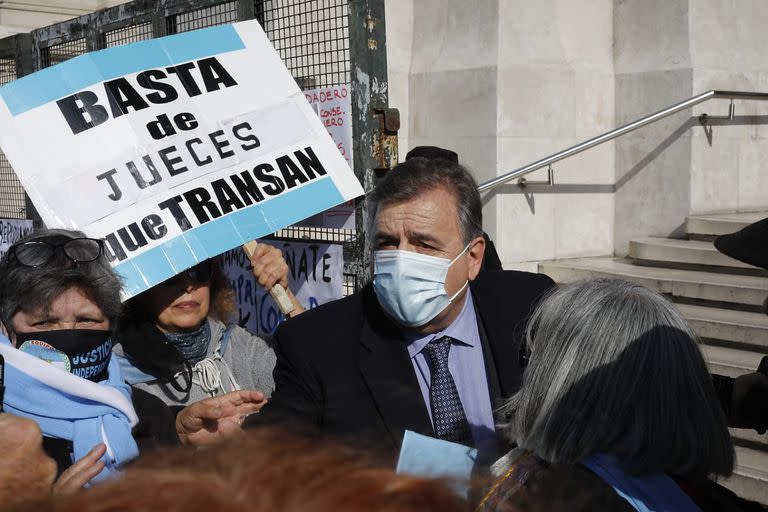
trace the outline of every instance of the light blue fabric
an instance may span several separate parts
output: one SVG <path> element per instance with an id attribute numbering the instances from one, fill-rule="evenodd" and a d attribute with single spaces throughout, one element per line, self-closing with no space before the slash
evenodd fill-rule
<path id="1" fill-rule="evenodd" d="M 614 488 L 616 492 L 638 511 L 643 512 L 701 512 L 701 510 L 688 495 L 684 493 L 674 480 L 667 475 L 660 472 L 637 476 L 631 475 L 624 471 L 620 462 L 616 457 L 604 454 L 596 454 L 581 463 Z"/>
<path id="2" fill-rule="evenodd" d="M 5 410 L 12 414 L 29 418 L 37 422 L 45 436 L 72 441 L 74 461 L 82 458 L 94 447 L 103 442 L 107 444 L 109 450 L 102 458 L 106 468 L 92 480 L 100 480 L 115 474 L 120 465 L 138 456 L 138 447 L 132 435 L 131 419 L 124 411 L 95 399 L 69 393 L 31 376 L 13 365 L 6 356 L 5 373 Z M 123 381 L 117 360 L 112 356 L 108 366 L 108 379 L 97 384 L 72 376 L 83 381 L 84 385 L 104 387 L 116 390 L 130 402 L 131 396 L 130 386 Z M 10 346 L 8 339 L 1 336 L 0 343 Z M 50 373 L 60 372 L 72 375 L 51 366 Z"/>

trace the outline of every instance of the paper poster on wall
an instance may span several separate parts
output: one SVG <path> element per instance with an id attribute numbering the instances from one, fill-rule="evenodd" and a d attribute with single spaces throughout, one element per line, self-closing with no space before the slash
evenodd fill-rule
<path id="1" fill-rule="evenodd" d="M 311 309 L 325 303 L 342 297 L 343 289 L 343 247 L 337 244 L 316 244 L 271 240 L 260 240 L 259 243 L 268 243 L 280 249 L 289 267 L 289 287 L 306 309 Z M 269 294 L 261 287 L 257 285 L 251 271 L 250 262 L 244 252 L 239 248 L 225 252 L 222 258 L 224 270 L 234 289 L 238 324 L 257 335 L 271 335 L 283 319 L 277 306 Z"/>
<path id="2" fill-rule="evenodd" d="M 107 257 L 125 280 L 124 296 L 130 297 L 201 261 L 357 197 L 363 191 L 338 148 L 255 20 L 189 32 L 86 54 L 19 79 L 0 88 L 0 145 L 48 227 L 77 228 L 93 237 L 104 238 Z"/>
<path id="3" fill-rule="evenodd" d="M 315 111 L 342 155 L 351 167 L 353 163 L 352 154 L 352 124 L 350 87 L 345 85 L 304 90 L 305 97 Z M 301 222 L 302 225 L 355 230 L 355 214 L 354 201 L 349 201 L 307 219 Z"/>
<path id="4" fill-rule="evenodd" d="M 33 230 L 33 224 L 32 220 L 22 219 L 0 219 L 0 258 L 2 258 L 8 250 L 14 243 L 27 234 L 31 233 Z"/>

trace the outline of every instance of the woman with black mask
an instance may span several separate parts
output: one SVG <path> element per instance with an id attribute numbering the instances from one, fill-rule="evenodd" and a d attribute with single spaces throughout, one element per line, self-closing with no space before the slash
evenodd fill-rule
<path id="1" fill-rule="evenodd" d="M 159 400 L 146 392 L 132 391 L 123 379 L 116 359 L 112 357 L 112 329 L 121 310 L 120 280 L 106 261 L 101 240 L 89 238 L 81 232 L 51 229 L 35 232 L 14 244 L 0 262 L 0 319 L 6 339 L 0 337 L 0 353 L 5 357 L 6 385 L 4 403 L 7 412 L 36 420 L 44 435 L 44 449 L 57 462 L 58 475 L 53 492 L 67 493 L 75 491 L 87 483 L 112 475 L 121 464 L 135 457 L 139 451 L 156 444 L 172 444 L 178 442 L 172 412 Z"/>

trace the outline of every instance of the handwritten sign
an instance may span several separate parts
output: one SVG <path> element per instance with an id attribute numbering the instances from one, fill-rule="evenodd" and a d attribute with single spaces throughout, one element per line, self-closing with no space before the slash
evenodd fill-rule
<path id="1" fill-rule="evenodd" d="M 0 88 L 0 144 L 48 227 L 78 228 L 93 237 L 104 238 L 107 257 L 124 279 L 126 299 L 201 261 L 356 197 L 363 192 L 341 153 L 255 20 L 204 29 L 90 53 L 21 78 Z"/>
<path id="2" fill-rule="evenodd" d="M 33 225 L 32 220 L 20 219 L 0 219 L 0 258 L 2 258 L 11 246 L 20 239 L 33 231 Z"/>
<path id="3" fill-rule="evenodd" d="M 342 155 L 350 166 L 352 165 L 352 131 L 351 96 L 348 85 L 342 85 L 322 88 L 304 90 L 305 97 L 315 111 Z M 355 230 L 355 209 L 353 200 L 311 217 L 302 222 L 301 225 Z"/>
<path id="4" fill-rule="evenodd" d="M 341 298 L 343 287 L 343 251 L 341 245 L 299 243 L 283 241 L 264 240 L 259 243 L 268 243 L 280 249 L 289 267 L 289 287 L 306 309 L 311 309 L 327 302 Z M 249 260 L 241 249 L 233 249 L 223 254 L 223 268 L 232 285 L 235 295 L 239 325 L 258 335 L 271 335 L 284 319 L 277 306 L 267 292 L 256 283 L 252 274 Z"/>

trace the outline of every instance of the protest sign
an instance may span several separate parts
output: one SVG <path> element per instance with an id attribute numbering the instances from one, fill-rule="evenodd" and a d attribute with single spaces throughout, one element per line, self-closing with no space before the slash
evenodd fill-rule
<path id="1" fill-rule="evenodd" d="M 258 243 L 268 243 L 280 249 L 289 267 L 289 288 L 307 310 L 341 297 L 343 286 L 343 249 L 341 245 L 333 244 L 316 244 L 269 240 Z M 239 325 L 258 335 L 271 335 L 283 319 L 279 309 L 268 293 L 255 283 L 248 258 L 242 249 L 238 248 L 223 253 L 223 268 L 235 292 L 235 299 L 237 310 L 237 321 Z"/>
<path id="2" fill-rule="evenodd" d="M 32 220 L 20 219 L 0 219 L 0 258 L 2 258 L 8 250 L 14 243 L 27 234 L 32 232 L 33 228 Z"/>
<path id="3" fill-rule="evenodd" d="M 362 189 L 341 154 L 255 20 L 189 32 L 86 54 L 19 79 L 0 88 L 0 144 L 48 227 L 78 228 L 93 237 L 104 238 L 107 257 L 125 281 L 124 296 L 130 297 L 201 261 L 361 195 Z"/>
<path id="4" fill-rule="evenodd" d="M 305 97 L 315 111 L 342 155 L 350 166 L 352 165 L 352 131 L 351 96 L 348 85 L 341 85 L 321 88 L 303 90 Z M 354 202 L 350 201 L 311 217 L 301 222 L 302 225 L 355 230 Z"/>

